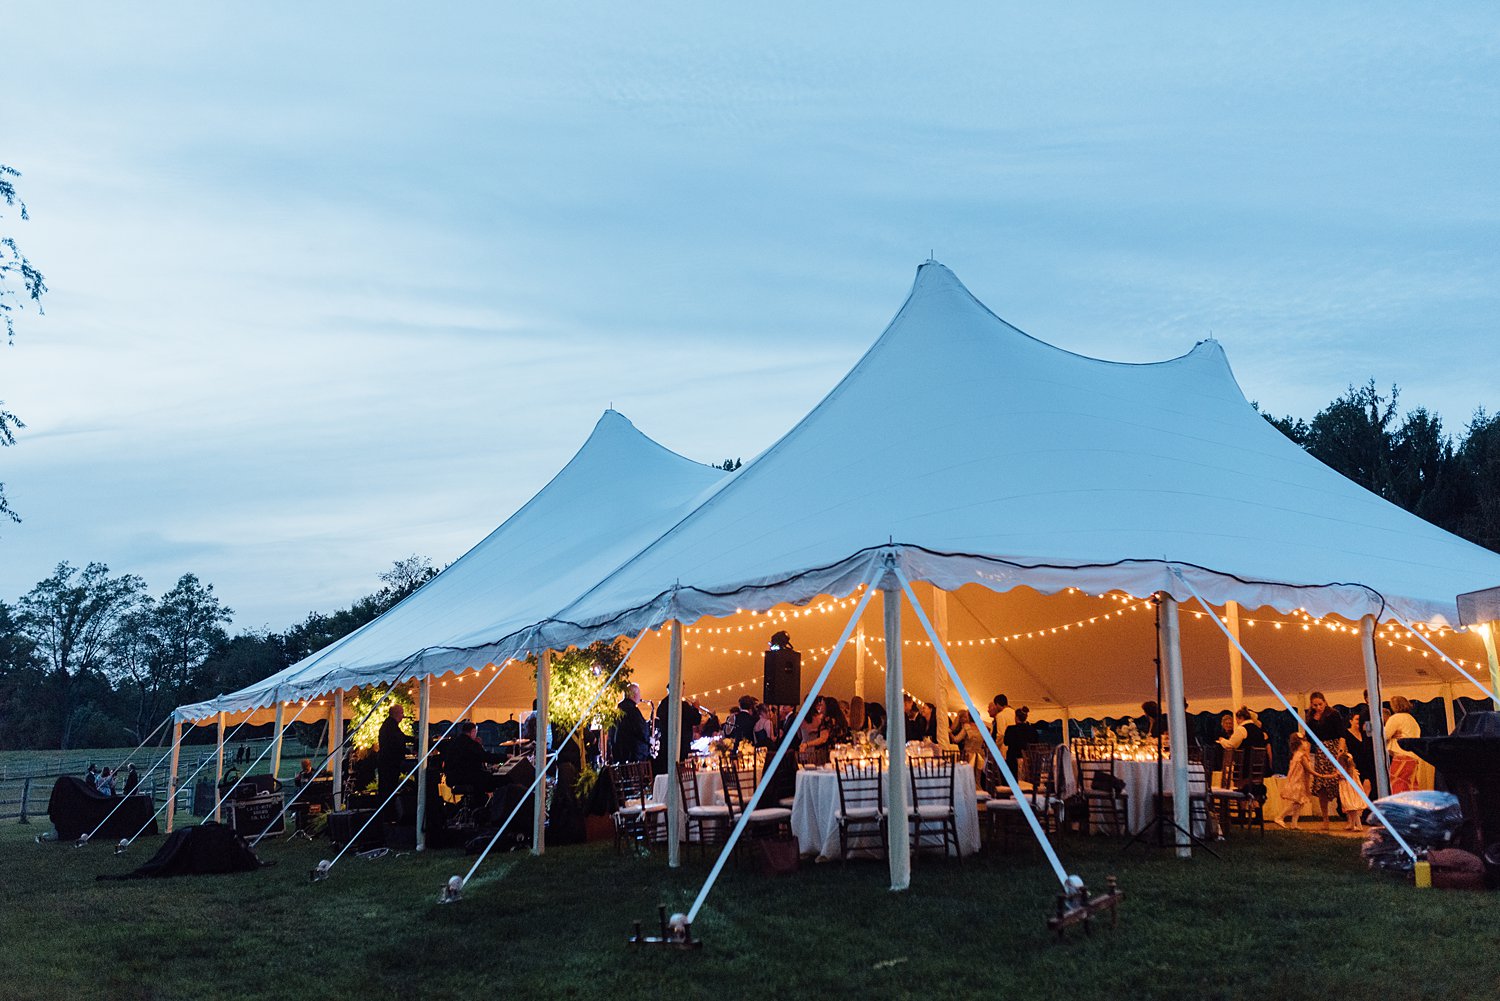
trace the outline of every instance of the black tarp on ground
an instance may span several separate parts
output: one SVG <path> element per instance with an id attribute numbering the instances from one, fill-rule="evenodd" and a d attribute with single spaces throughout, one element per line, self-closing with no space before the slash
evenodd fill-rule
<path id="1" fill-rule="evenodd" d="M 244 838 L 225 825 L 209 821 L 193 827 L 184 828 L 169 835 L 156 855 L 131 873 L 114 876 L 100 875 L 98 880 L 122 880 L 140 878 L 157 878 L 196 874 L 220 874 L 258 869 L 262 864 Z"/>
<path id="2" fill-rule="evenodd" d="M 83 779 L 69 776 L 57 778 L 49 799 L 48 815 L 57 831 L 59 840 L 70 841 L 91 832 L 114 810 L 113 814 L 96 836 L 114 838 L 134 837 L 145 826 L 145 833 L 154 834 L 158 832 L 153 817 L 154 807 L 149 796 L 140 794 L 127 797 L 109 797 L 100 793 Z"/>

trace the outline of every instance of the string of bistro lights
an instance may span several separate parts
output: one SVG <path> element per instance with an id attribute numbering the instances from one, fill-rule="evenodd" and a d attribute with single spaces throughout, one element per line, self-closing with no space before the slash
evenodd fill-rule
<path id="1" fill-rule="evenodd" d="M 1120 608 L 1093 616 L 1026 631 L 948 641 L 949 648 L 976 647 L 1063 635 L 1136 612 L 1151 609 L 1154 601 L 1123 593 L 1111 592 L 1095 596 L 1122 604 Z M 754 621 L 733 626 L 684 628 L 684 636 L 716 636 L 763 631 L 767 624 L 780 624 L 834 613 L 854 606 L 858 599 L 854 595 L 844 599 L 823 601 L 803 608 L 735 611 L 754 617 Z M 1320 627 L 1328 632 L 1359 635 L 1359 627 L 1312 615 L 1300 607 L 1292 613 L 1294 621 L 1239 616 L 1241 626 L 1267 626 L 1274 630 L 1297 626 L 1306 633 Z M 1399 648 L 1431 660 L 1432 650 L 1403 642 L 1417 637 L 1416 633 L 1395 622 L 1386 622 L 1377 631 L 1375 636 L 1390 648 Z M 693 649 L 731 656 L 761 657 L 764 649 L 748 649 L 695 641 L 690 644 Z M 692 699 L 748 689 L 762 679 L 758 676 L 688 695 Z M 1413 629 L 1430 639 L 1469 631 L 1413 622 Z M 1479 669 L 1487 665 L 1449 655 L 1460 667 Z M 933 642 L 925 639 L 904 639 L 902 645 L 930 648 Z M 454 684 L 463 683 L 467 674 L 480 675 L 483 667 L 455 673 Z M 832 653 L 832 647 L 813 647 L 804 652 L 826 655 Z M 883 635 L 866 635 L 865 643 L 886 643 Z M 1197 610 L 1188 613 L 1197 621 L 1213 613 Z M 1065 594 L 1087 594 L 1079 589 L 1069 587 Z M 872 662 L 884 673 L 885 665 L 872 657 Z M 308 699 L 286 701 L 306 706 Z M 491 672 L 499 671 L 499 665 L 486 665 Z M 1219 615 L 1220 620 L 1228 625 L 1229 616 Z M 316 705 L 325 706 L 328 700 L 319 698 Z M 438 686 L 446 688 L 449 682 L 443 679 Z"/>

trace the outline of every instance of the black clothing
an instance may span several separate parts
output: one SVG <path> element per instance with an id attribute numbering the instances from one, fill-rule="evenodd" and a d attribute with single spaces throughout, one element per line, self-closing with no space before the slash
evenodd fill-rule
<path id="1" fill-rule="evenodd" d="M 649 733 L 646 722 L 637 704 L 627 697 L 620 702 L 618 707 L 622 715 L 615 727 L 615 734 L 612 757 L 617 762 L 633 762 L 650 760 Z"/>
<path id="2" fill-rule="evenodd" d="M 131 795 L 135 790 L 139 784 L 139 776 L 136 770 L 132 769 L 128 772 L 124 788 L 123 794 L 127 796 Z"/>
<path id="3" fill-rule="evenodd" d="M 936 734 L 932 732 L 927 719 L 919 713 L 906 716 L 905 725 L 905 733 L 907 742 L 926 739 L 935 739 Z"/>
<path id="4" fill-rule="evenodd" d="M 1007 763 L 1015 774 L 1019 774 L 1018 767 L 1028 745 L 1038 742 L 1038 734 L 1036 726 L 1028 723 L 1016 723 L 1008 726 L 1004 735 L 1003 746 Z"/>
<path id="5" fill-rule="evenodd" d="M 1152 738 L 1157 736 L 1168 737 L 1168 720 L 1166 714 L 1161 714 L 1156 716 L 1146 715 L 1137 718 L 1135 722 L 1138 730 L 1143 737 Z"/>
<path id="6" fill-rule="evenodd" d="M 694 730 L 700 719 L 699 710 L 684 699 L 681 704 L 681 719 L 677 761 L 681 761 L 686 759 L 690 753 Z M 667 753 L 671 743 L 667 738 L 665 731 L 667 724 L 667 708 L 664 704 L 658 711 L 656 722 L 656 729 L 658 737 L 658 750 L 655 758 L 654 769 L 655 774 L 665 774 L 667 770 Z"/>
<path id="7" fill-rule="evenodd" d="M 409 739 L 400 728 L 400 720 L 388 716 L 379 729 L 376 766 L 379 791 L 382 797 L 389 795 L 396 787 L 405 768 Z"/>
<path id="8" fill-rule="evenodd" d="M 729 719 L 732 721 L 728 736 L 737 743 L 742 742 L 754 743 L 755 735 L 754 731 L 756 720 L 755 714 L 741 709 L 733 714 Z"/>
<path id="9" fill-rule="evenodd" d="M 1246 738 L 1240 743 L 1240 748 L 1246 750 L 1265 750 L 1269 748 L 1269 739 L 1264 730 L 1258 723 L 1247 721 L 1242 724 L 1246 731 Z"/>
<path id="10" fill-rule="evenodd" d="M 1344 736 L 1346 743 L 1346 748 L 1352 756 L 1359 778 L 1371 782 L 1373 789 L 1374 775 L 1374 754 L 1372 742 L 1368 739 L 1358 738 L 1347 732 Z"/>
<path id="11" fill-rule="evenodd" d="M 469 737 L 457 735 L 443 739 L 436 752 L 441 755 L 441 767 L 450 789 L 470 787 L 483 791 L 494 790 L 498 781 L 484 767 L 486 763 L 500 763 L 500 755 L 487 752 L 479 742 Z"/>
<path id="12" fill-rule="evenodd" d="M 1307 728 L 1326 744 L 1331 744 L 1332 740 L 1348 737 L 1348 722 L 1340 712 L 1330 706 L 1325 709 L 1320 719 L 1314 719 L 1310 712 L 1306 716 Z"/>

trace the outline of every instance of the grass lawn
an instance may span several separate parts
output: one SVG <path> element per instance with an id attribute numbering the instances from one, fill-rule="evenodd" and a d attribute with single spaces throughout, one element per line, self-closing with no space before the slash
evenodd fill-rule
<path id="1" fill-rule="evenodd" d="M 260 854 L 278 864 L 251 874 L 120 883 L 94 881 L 97 874 L 126 872 L 153 855 L 161 839 L 143 839 L 124 857 L 104 842 L 82 849 L 30 841 L 46 824 L 0 826 L 5 878 L 0 884 L 1 995 L 7 999 L 348 998 L 551 997 L 670 998 L 780 997 L 1110 999 L 1175 998 L 1494 998 L 1500 995 L 1500 895 L 1414 889 L 1363 869 L 1356 839 L 1277 831 L 1236 837 L 1224 845 L 1222 862 L 1204 855 L 1183 863 L 1163 851 L 1074 836 L 1059 842 L 1065 864 L 1099 887 L 1115 872 L 1127 894 L 1119 927 L 1055 943 L 1042 926 L 1057 887 L 1039 853 L 1031 848 L 957 861 L 918 859 L 910 891 L 892 895 L 878 863 L 806 865 L 791 877 L 763 878 L 751 865 L 727 867 L 694 930 L 707 944 L 697 955 L 631 948 L 624 943 L 633 919 L 653 921 L 658 901 L 685 910 L 711 864 L 690 851 L 681 870 L 668 871 L 663 854 L 616 857 L 609 843 L 554 849 L 540 859 L 523 853 L 491 857 L 456 906 L 435 903 L 445 877 L 467 870 L 468 857 L 447 851 L 366 861 L 348 854 L 325 882 L 310 884 L 307 871 L 332 853 L 327 842 L 266 842 Z"/>

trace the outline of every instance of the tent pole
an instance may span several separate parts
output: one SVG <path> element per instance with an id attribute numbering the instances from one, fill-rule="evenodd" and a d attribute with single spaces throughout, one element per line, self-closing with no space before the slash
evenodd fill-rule
<path id="1" fill-rule="evenodd" d="M 1178 606 L 1177 599 L 1162 591 L 1162 641 L 1164 669 L 1166 673 L 1168 709 L 1168 732 L 1171 745 L 1171 755 L 1176 854 L 1179 859 L 1191 858 L 1192 852 L 1190 835 L 1191 807 L 1189 792 L 1188 738 L 1184 700 L 1184 686 Z M 1214 614 L 1210 607 L 1207 612 Z"/>
<path id="2" fill-rule="evenodd" d="M 901 612 L 901 591 L 890 587 L 888 581 L 882 588 L 884 623 L 887 656 L 885 693 L 887 712 L 887 740 L 886 801 L 888 832 L 889 869 L 892 891 L 900 891 L 909 887 L 911 867 L 905 744 L 905 719 L 903 711 Z"/>
<path id="3" fill-rule="evenodd" d="M 1380 711 L 1382 700 L 1375 642 L 1376 621 L 1371 614 L 1361 618 L 1361 647 L 1364 663 L 1369 733 L 1375 773 L 1371 780 L 1378 799 L 1390 795 L 1388 763 Z"/>
<path id="4" fill-rule="evenodd" d="M 217 822 L 222 822 L 222 803 L 221 788 L 224 771 L 225 734 L 226 716 L 225 712 L 219 711 L 217 719 L 217 742 L 216 765 L 215 795 L 213 819 Z"/>
<path id="5" fill-rule="evenodd" d="M 1478 630 L 1482 639 L 1486 652 L 1491 682 L 1491 690 L 1497 695 L 1492 701 L 1493 708 L 1500 712 L 1500 654 L 1497 654 L 1497 646 L 1495 638 L 1495 632 L 1500 623 L 1492 622 L 1486 622 L 1481 625 Z"/>
<path id="6" fill-rule="evenodd" d="M 535 724 L 534 732 L 535 742 L 534 761 L 538 779 L 535 784 L 533 804 L 533 854 L 542 855 L 545 850 L 545 829 L 546 819 L 548 746 L 550 742 L 550 650 L 543 648 L 538 652 Z"/>
<path id="7" fill-rule="evenodd" d="M 328 738 L 332 759 L 331 773 L 334 801 L 334 809 L 340 811 L 344 809 L 344 771 L 345 749 L 344 720 L 344 703 L 343 688 L 335 690 L 331 714 Z"/>
<path id="8" fill-rule="evenodd" d="M 1453 734 L 1456 728 L 1455 699 L 1454 687 L 1451 682 L 1443 684 L 1442 695 L 1445 713 L 1446 731 L 1449 735 Z"/>
<path id="9" fill-rule="evenodd" d="M 951 722 L 949 718 L 951 687 L 936 644 L 934 642 L 932 660 L 935 689 L 935 710 L 934 715 L 936 730 L 935 739 L 940 748 L 952 748 Z M 941 643 L 946 647 L 949 641 L 947 593 L 933 585 L 932 590 L 933 610 L 932 621 Z"/>
<path id="10" fill-rule="evenodd" d="M 1240 607 L 1238 601 L 1228 600 L 1225 605 L 1229 629 L 1233 639 L 1228 645 L 1231 712 L 1236 712 L 1244 705 L 1243 678 L 1243 661 L 1236 643 L 1241 640 Z"/>
<path id="11" fill-rule="evenodd" d="M 429 723 L 430 719 L 430 691 L 431 675 L 425 675 L 420 680 L 417 724 L 418 754 L 418 769 L 416 787 L 416 816 L 415 849 L 419 852 L 426 851 L 426 818 L 429 778 L 428 760 L 430 745 Z"/>
<path id="12" fill-rule="evenodd" d="M 279 698 L 276 704 L 274 725 L 275 735 L 273 740 L 272 755 L 270 773 L 273 778 L 279 778 L 283 751 L 283 742 L 284 712 L 285 702 Z"/>
<path id="13" fill-rule="evenodd" d="M 1070 746 L 1071 732 L 1071 715 L 1069 706 L 1064 705 L 1060 706 L 1062 734 L 1062 744 L 1065 746 Z"/>
<path id="14" fill-rule="evenodd" d="M 174 715 L 173 736 L 173 742 L 167 788 L 167 796 L 165 829 L 168 834 L 172 833 L 175 814 L 175 807 L 176 789 L 179 772 L 180 751 L 182 735 L 182 721 Z"/>
<path id="15" fill-rule="evenodd" d="M 670 622 L 670 640 L 667 721 L 661 736 L 666 763 L 666 775 L 668 862 L 670 868 L 679 868 L 681 848 L 679 833 L 682 829 L 682 797 L 679 792 L 682 719 L 682 689 L 683 632 L 681 622 L 675 618 Z"/>
<path id="16" fill-rule="evenodd" d="M 866 698 L 866 658 L 865 635 L 863 623 L 860 623 L 857 627 L 855 638 L 855 667 L 854 694 L 862 700 Z"/>

